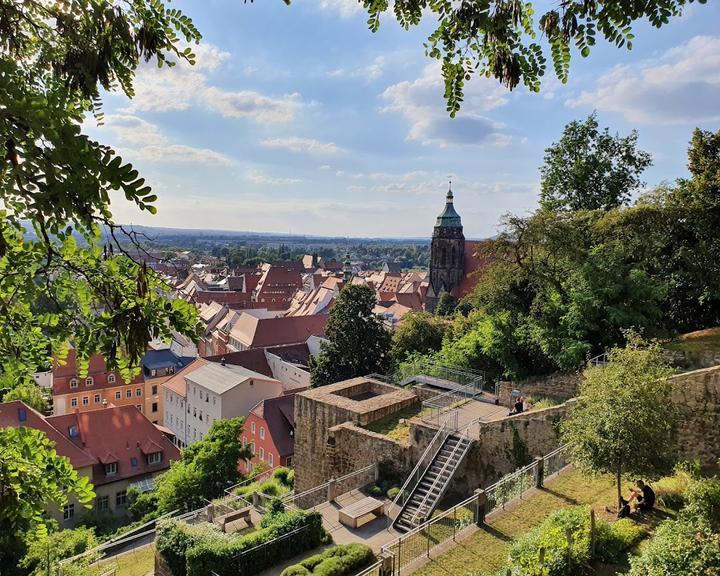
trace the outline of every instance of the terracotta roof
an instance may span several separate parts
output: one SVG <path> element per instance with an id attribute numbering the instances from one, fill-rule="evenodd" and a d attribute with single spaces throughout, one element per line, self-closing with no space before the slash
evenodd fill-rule
<path id="1" fill-rule="evenodd" d="M 419 311 L 423 309 L 423 299 L 417 291 L 412 293 L 396 293 L 394 296 L 394 300 L 395 300 L 402 305 L 416 311 Z"/>
<path id="2" fill-rule="evenodd" d="M 281 457 L 292 455 L 294 451 L 294 394 L 290 394 L 261 401 L 249 412 L 262 419 L 266 422 L 268 431 L 276 448 Z"/>
<path id="3" fill-rule="evenodd" d="M 45 433 L 48 438 L 55 443 L 56 450 L 59 455 L 67 457 L 72 465 L 76 469 L 93 466 L 97 460 L 81 448 L 72 443 L 67 437 L 50 423 L 47 418 L 21 401 L 16 400 L 0 404 L 0 428 L 6 428 L 11 427 L 16 428 L 25 427 L 39 430 Z M 21 411 L 24 411 L 25 420 L 20 419 Z"/>
<path id="4" fill-rule="evenodd" d="M 487 252 L 487 248 L 491 241 L 486 240 L 480 241 L 465 241 L 464 257 L 465 261 L 465 276 L 459 287 L 453 291 L 453 295 L 457 298 L 461 298 L 471 293 L 478 281 L 478 276 L 493 263 L 493 259 Z"/>
<path id="5" fill-rule="evenodd" d="M 166 436 L 159 430 L 138 410 L 133 406 L 109 406 L 94 410 L 45 418 L 47 422 L 67 436 L 70 442 L 92 456 L 96 462 L 93 468 L 93 482 L 96 486 L 144 475 L 167 469 L 172 461 L 180 459 L 180 452 Z M 162 451 L 162 461 L 158 464 L 148 465 L 145 454 Z M 111 476 L 105 476 L 104 463 L 118 462 L 117 473 Z M 69 438 L 69 430 L 71 426 L 76 426 L 79 433 L 76 438 Z"/>
<path id="6" fill-rule="evenodd" d="M 231 331 L 230 336 L 249 348 L 268 347 L 305 342 L 310 335 L 323 336 L 328 315 L 313 315 L 270 318 L 258 318 L 249 314 L 242 314 L 240 318 Z"/>
<path id="7" fill-rule="evenodd" d="M 187 386 L 185 376 L 191 372 L 207 364 L 207 360 L 201 358 L 197 358 L 183 369 L 161 384 L 163 387 L 169 389 L 182 397 L 187 397 Z"/>
<path id="8" fill-rule="evenodd" d="M 242 366 L 253 371 L 269 377 L 273 377 L 272 371 L 268 365 L 264 349 L 260 348 L 251 349 L 237 352 L 231 352 L 224 354 L 207 357 L 206 361 L 219 362 L 224 358 L 227 364 Z"/>
<path id="9" fill-rule="evenodd" d="M 80 391 L 89 391 L 118 386 L 125 384 L 119 372 L 108 372 L 103 356 L 99 354 L 93 355 L 89 360 L 89 365 L 87 377 L 92 377 L 93 381 L 92 386 L 87 386 L 84 378 L 79 378 L 76 360 L 76 350 L 71 348 L 66 359 L 65 365 L 61 365 L 56 361 L 54 362 L 52 391 L 53 395 L 76 393 Z M 131 383 L 139 383 L 143 382 L 142 372 L 133 379 Z M 77 380 L 77 388 L 70 388 L 70 382 L 73 378 Z M 114 382 L 107 381 L 111 373 L 114 377 Z"/>

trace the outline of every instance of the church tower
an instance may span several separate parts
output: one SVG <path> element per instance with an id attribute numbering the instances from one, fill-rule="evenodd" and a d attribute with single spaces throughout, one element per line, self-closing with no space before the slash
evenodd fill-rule
<path id="1" fill-rule="evenodd" d="M 427 311 L 433 311 L 443 292 L 451 293 L 459 287 L 464 277 L 464 260 L 465 240 L 460 216 L 454 208 L 452 191 L 450 187 L 447 192 L 445 209 L 437 218 L 433 233 L 431 246 L 430 277 L 426 301 L 426 307 Z"/>

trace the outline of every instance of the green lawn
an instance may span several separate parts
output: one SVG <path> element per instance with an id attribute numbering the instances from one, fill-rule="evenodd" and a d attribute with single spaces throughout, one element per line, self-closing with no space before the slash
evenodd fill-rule
<path id="1" fill-rule="evenodd" d="M 409 434 L 410 430 L 409 419 L 416 416 L 420 415 L 422 411 L 422 405 L 419 403 L 371 423 L 366 426 L 367 430 L 385 435 L 394 440 L 405 443 L 409 443 Z"/>
<path id="2" fill-rule="evenodd" d="M 665 344 L 665 348 L 676 351 L 690 353 L 696 353 L 720 351 L 720 328 L 714 328 L 688 333 L 683 335 Z"/>
<path id="3" fill-rule="evenodd" d="M 100 563 L 101 570 L 97 572 L 98 576 L 115 569 L 114 576 L 145 576 L 154 572 L 154 561 L 155 545 L 149 545 Z"/>
<path id="4" fill-rule="evenodd" d="M 518 505 L 501 513 L 491 520 L 491 524 L 480 530 L 442 555 L 432 560 L 414 574 L 421 576 L 461 576 L 465 574 L 484 575 L 492 574 L 506 565 L 510 543 L 524 533 L 537 526 L 551 513 L 559 509 L 580 504 L 591 505 L 598 517 L 610 520 L 615 516 L 605 511 L 605 506 L 614 504 L 616 492 L 612 477 L 606 476 L 590 479 L 584 477 L 577 471 L 571 470 L 548 483 L 546 487 Z M 602 575 L 614 574 L 618 567 L 603 567 Z"/>

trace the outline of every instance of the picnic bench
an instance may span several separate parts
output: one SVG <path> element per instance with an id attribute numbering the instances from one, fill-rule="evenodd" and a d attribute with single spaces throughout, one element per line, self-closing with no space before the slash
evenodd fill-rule
<path id="1" fill-rule="evenodd" d="M 339 522 L 349 527 L 357 528 L 361 525 L 375 518 L 384 514 L 384 503 L 372 497 L 366 497 L 362 499 L 338 510 Z"/>
<path id="2" fill-rule="evenodd" d="M 248 506 L 217 517 L 214 522 L 224 531 L 228 531 L 226 529 L 227 525 L 238 520 L 243 519 L 249 526 L 251 523 L 251 513 L 252 507 Z"/>

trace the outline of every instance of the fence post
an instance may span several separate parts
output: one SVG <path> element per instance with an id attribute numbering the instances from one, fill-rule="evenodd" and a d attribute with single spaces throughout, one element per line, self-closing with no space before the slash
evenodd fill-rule
<path id="1" fill-rule="evenodd" d="M 536 488 L 542 488 L 544 484 L 544 463 L 545 461 L 543 456 L 536 458 Z"/>
<path id="2" fill-rule="evenodd" d="M 475 523 L 478 527 L 482 526 L 485 522 L 487 500 L 487 496 L 484 490 L 480 489 L 475 490 L 476 498 L 476 506 Z"/>
<path id="3" fill-rule="evenodd" d="M 453 541 L 456 541 L 457 521 L 457 508 L 453 508 Z"/>
<path id="4" fill-rule="evenodd" d="M 381 552 L 380 557 L 382 561 L 382 564 L 380 568 L 380 576 L 393 576 L 394 568 L 393 569 L 394 560 L 393 556 L 385 552 Z"/>
<path id="5" fill-rule="evenodd" d="M 332 478 L 328 481 L 327 492 L 327 500 L 330 502 L 334 502 L 335 498 L 335 480 L 336 479 Z"/>
<path id="6" fill-rule="evenodd" d="M 259 509 L 260 509 L 260 496 L 258 492 L 253 492 L 252 495 L 252 504 L 254 508 Z"/>

